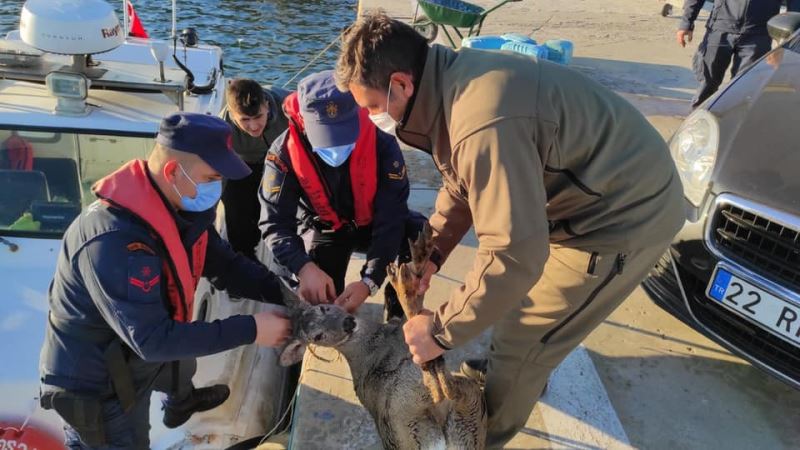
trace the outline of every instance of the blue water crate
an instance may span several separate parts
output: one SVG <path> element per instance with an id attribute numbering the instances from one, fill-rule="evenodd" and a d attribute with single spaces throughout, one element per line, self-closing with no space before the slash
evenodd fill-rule
<path id="1" fill-rule="evenodd" d="M 535 45 L 538 43 L 532 38 L 530 36 L 518 33 L 507 33 L 500 36 L 507 42 L 517 42 Z"/>
<path id="2" fill-rule="evenodd" d="M 549 60 L 557 63 L 566 65 L 570 63 L 572 58 L 574 46 L 571 41 L 562 39 L 547 40 L 544 45 L 548 50 L 548 58 Z"/>
<path id="3" fill-rule="evenodd" d="M 501 50 L 507 50 L 535 57 L 539 59 L 548 59 L 548 47 L 541 45 L 536 45 L 527 43 L 508 41 L 501 48 Z"/>
<path id="4" fill-rule="evenodd" d="M 488 50 L 499 50 L 506 41 L 505 39 L 499 36 L 486 35 L 482 36 L 467 37 L 463 39 L 461 45 L 464 47 Z"/>

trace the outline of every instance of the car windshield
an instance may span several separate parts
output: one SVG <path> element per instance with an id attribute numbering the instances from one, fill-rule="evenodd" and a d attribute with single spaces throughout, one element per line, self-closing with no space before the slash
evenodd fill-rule
<path id="1" fill-rule="evenodd" d="M 145 158 L 153 147 L 153 137 L 136 137 L 54 131 L 28 131 L 9 129 L 0 129 L 0 235 L 59 238 L 79 212 L 95 200 L 90 188 L 97 180 L 112 172 L 129 160 Z"/>

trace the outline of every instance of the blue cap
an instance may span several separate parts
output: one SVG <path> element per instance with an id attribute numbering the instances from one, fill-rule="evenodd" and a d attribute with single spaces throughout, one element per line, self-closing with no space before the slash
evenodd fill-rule
<path id="1" fill-rule="evenodd" d="M 179 112 L 168 116 L 162 120 L 156 142 L 164 147 L 196 155 L 227 179 L 240 179 L 249 175 L 251 171 L 233 149 L 232 140 L 232 130 L 229 124 L 220 118 L 211 115 L 183 112 Z"/>
<path id="2" fill-rule="evenodd" d="M 311 75 L 303 79 L 298 85 L 298 99 L 307 137 L 314 148 L 323 148 L 336 147 L 355 143 L 359 133 L 359 108 L 350 92 L 346 93 L 339 91 L 335 84 L 332 71 L 328 70 Z"/>

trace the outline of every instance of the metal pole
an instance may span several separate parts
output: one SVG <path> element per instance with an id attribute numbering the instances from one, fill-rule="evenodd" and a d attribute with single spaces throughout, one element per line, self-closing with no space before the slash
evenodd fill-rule
<path id="1" fill-rule="evenodd" d="M 177 34 L 176 35 L 177 19 L 177 0 L 172 0 L 172 34 L 171 36 L 173 40 L 176 38 Z"/>
<path id="2" fill-rule="evenodd" d="M 128 0 L 123 0 L 123 33 L 125 40 L 127 40 L 129 31 L 128 20 L 129 22 L 128 13 L 128 7 L 127 9 Z"/>

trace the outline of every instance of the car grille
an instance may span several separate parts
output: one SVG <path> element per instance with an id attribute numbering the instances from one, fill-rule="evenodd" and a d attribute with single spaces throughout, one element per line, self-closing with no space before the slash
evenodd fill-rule
<path id="1" fill-rule="evenodd" d="M 678 266 L 691 311 L 699 322 L 710 331 L 719 336 L 751 358 L 800 383 L 800 349 L 754 324 L 732 313 L 704 294 L 709 280 L 703 280 Z M 679 295 L 678 286 L 669 259 L 665 256 L 658 262 L 653 274 L 657 276 L 660 282 Z"/>
<path id="2" fill-rule="evenodd" d="M 762 216 L 729 204 L 722 204 L 716 212 L 712 223 L 713 231 L 713 244 L 717 250 L 741 265 L 797 292 L 800 292 L 800 232 L 796 229 L 789 228 Z"/>

